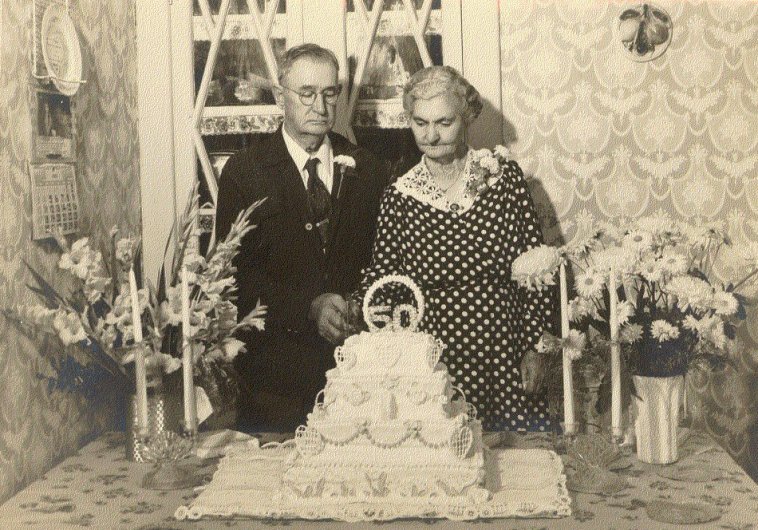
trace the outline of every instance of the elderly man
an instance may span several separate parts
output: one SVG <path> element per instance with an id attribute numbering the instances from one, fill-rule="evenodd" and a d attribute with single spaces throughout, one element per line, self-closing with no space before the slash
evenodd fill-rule
<path id="1" fill-rule="evenodd" d="M 275 133 L 255 139 L 251 146 L 233 155 L 224 167 L 220 180 L 216 222 L 217 238 L 224 235 L 239 212 L 258 199 L 267 199 L 254 213 L 252 222 L 258 226 L 244 239 L 237 265 L 239 315 L 246 315 L 259 301 L 268 307 L 265 332 L 253 331 L 244 337 L 248 351 L 236 358 L 242 389 L 238 410 L 238 428 L 249 431 L 292 431 L 313 407 L 315 395 L 325 385 L 325 371 L 332 366 L 334 346 L 345 338 L 348 308 L 344 297 L 358 285 L 361 269 L 369 264 L 380 196 L 387 182 L 386 168 L 372 154 L 333 132 L 339 88 L 337 59 L 332 52 L 311 43 L 288 49 L 280 65 L 279 85 L 273 88 L 276 101 L 284 114 L 283 126 Z"/>

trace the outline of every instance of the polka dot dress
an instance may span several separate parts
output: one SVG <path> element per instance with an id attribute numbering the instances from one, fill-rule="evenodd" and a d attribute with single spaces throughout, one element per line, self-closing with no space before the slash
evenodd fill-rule
<path id="1" fill-rule="evenodd" d="M 484 192 L 473 198 L 468 209 L 455 211 L 436 185 L 423 160 L 387 190 L 382 200 L 372 263 L 364 272 L 362 293 L 376 280 L 388 274 L 407 274 L 422 288 L 426 302 L 426 312 L 419 328 L 442 340 L 447 345 L 442 361 L 446 364 L 456 386 L 460 386 L 469 402 L 475 406 L 485 430 L 545 430 L 549 423 L 544 400 L 527 397 L 522 390 L 519 366 L 523 352 L 534 347 L 539 339 L 553 303 L 549 292 L 530 292 L 520 288 L 510 280 L 510 264 L 521 253 L 541 243 L 539 224 L 520 167 L 513 161 L 505 162 L 501 177 Z"/>

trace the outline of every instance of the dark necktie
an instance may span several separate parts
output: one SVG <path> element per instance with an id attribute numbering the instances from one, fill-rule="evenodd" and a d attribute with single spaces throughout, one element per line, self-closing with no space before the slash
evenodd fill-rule
<path id="1" fill-rule="evenodd" d="M 329 192 L 325 185 L 318 176 L 317 172 L 318 158 L 310 158 L 306 163 L 305 168 L 308 174 L 308 183 L 307 187 L 308 195 L 308 201 L 310 210 L 314 224 L 318 227 L 322 242 L 322 245 L 326 246 L 327 240 L 327 233 L 329 218 L 331 211 L 331 200 Z"/>

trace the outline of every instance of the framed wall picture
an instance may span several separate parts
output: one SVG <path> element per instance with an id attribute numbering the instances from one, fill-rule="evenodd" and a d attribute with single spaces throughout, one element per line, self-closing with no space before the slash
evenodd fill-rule
<path id="1" fill-rule="evenodd" d="M 32 108 L 32 159 L 34 163 L 53 162 L 71 162 L 75 160 L 75 128 L 73 116 L 73 107 L 71 97 L 59 93 L 46 90 L 35 89 L 33 98 L 34 102 Z"/>

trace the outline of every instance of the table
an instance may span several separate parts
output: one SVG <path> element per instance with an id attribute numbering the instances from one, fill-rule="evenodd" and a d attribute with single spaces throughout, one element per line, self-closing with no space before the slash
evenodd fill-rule
<path id="1" fill-rule="evenodd" d="M 172 515 L 178 506 L 190 503 L 196 494 L 192 489 L 172 491 L 154 491 L 141 488 L 141 481 L 152 465 L 126 461 L 123 433 L 107 433 L 61 463 L 0 507 L 0 528 L 37 528 L 158 529 L 269 528 L 273 526 L 335 528 L 438 528 L 549 529 L 637 529 L 644 530 L 674 528 L 678 526 L 654 521 L 647 516 L 646 507 L 651 501 L 662 500 L 703 503 L 719 510 L 722 516 L 717 520 L 689 528 L 720 528 L 744 530 L 758 528 L 758 486 L 733 461 L 728 454 L 703 435 L 692 431 L 683 431 L 680 435 L 680 459 L 675 468 L 644 464 L 629 456 L 629 466 L 617 472 L 629 482 L 629 487 L 613 495 L 598 495 L 572 492 L 572 517 L 560 519 L 504 519 L 470 522 L 412 520 L 378 524 L 370 523 L 353 524 L 332 522 L 228 520 L 175 521 Z M 525 435 L 509 434 L 506 443 L 514 447 L 552 449 L 550 435 L 534 433 Z M 216 460 L 204 461 L 193 459 L 183 463 L 209 479 L 215 469 Z M 702 470 L 696 481 L 671 478 L 672 470 Z"/>

